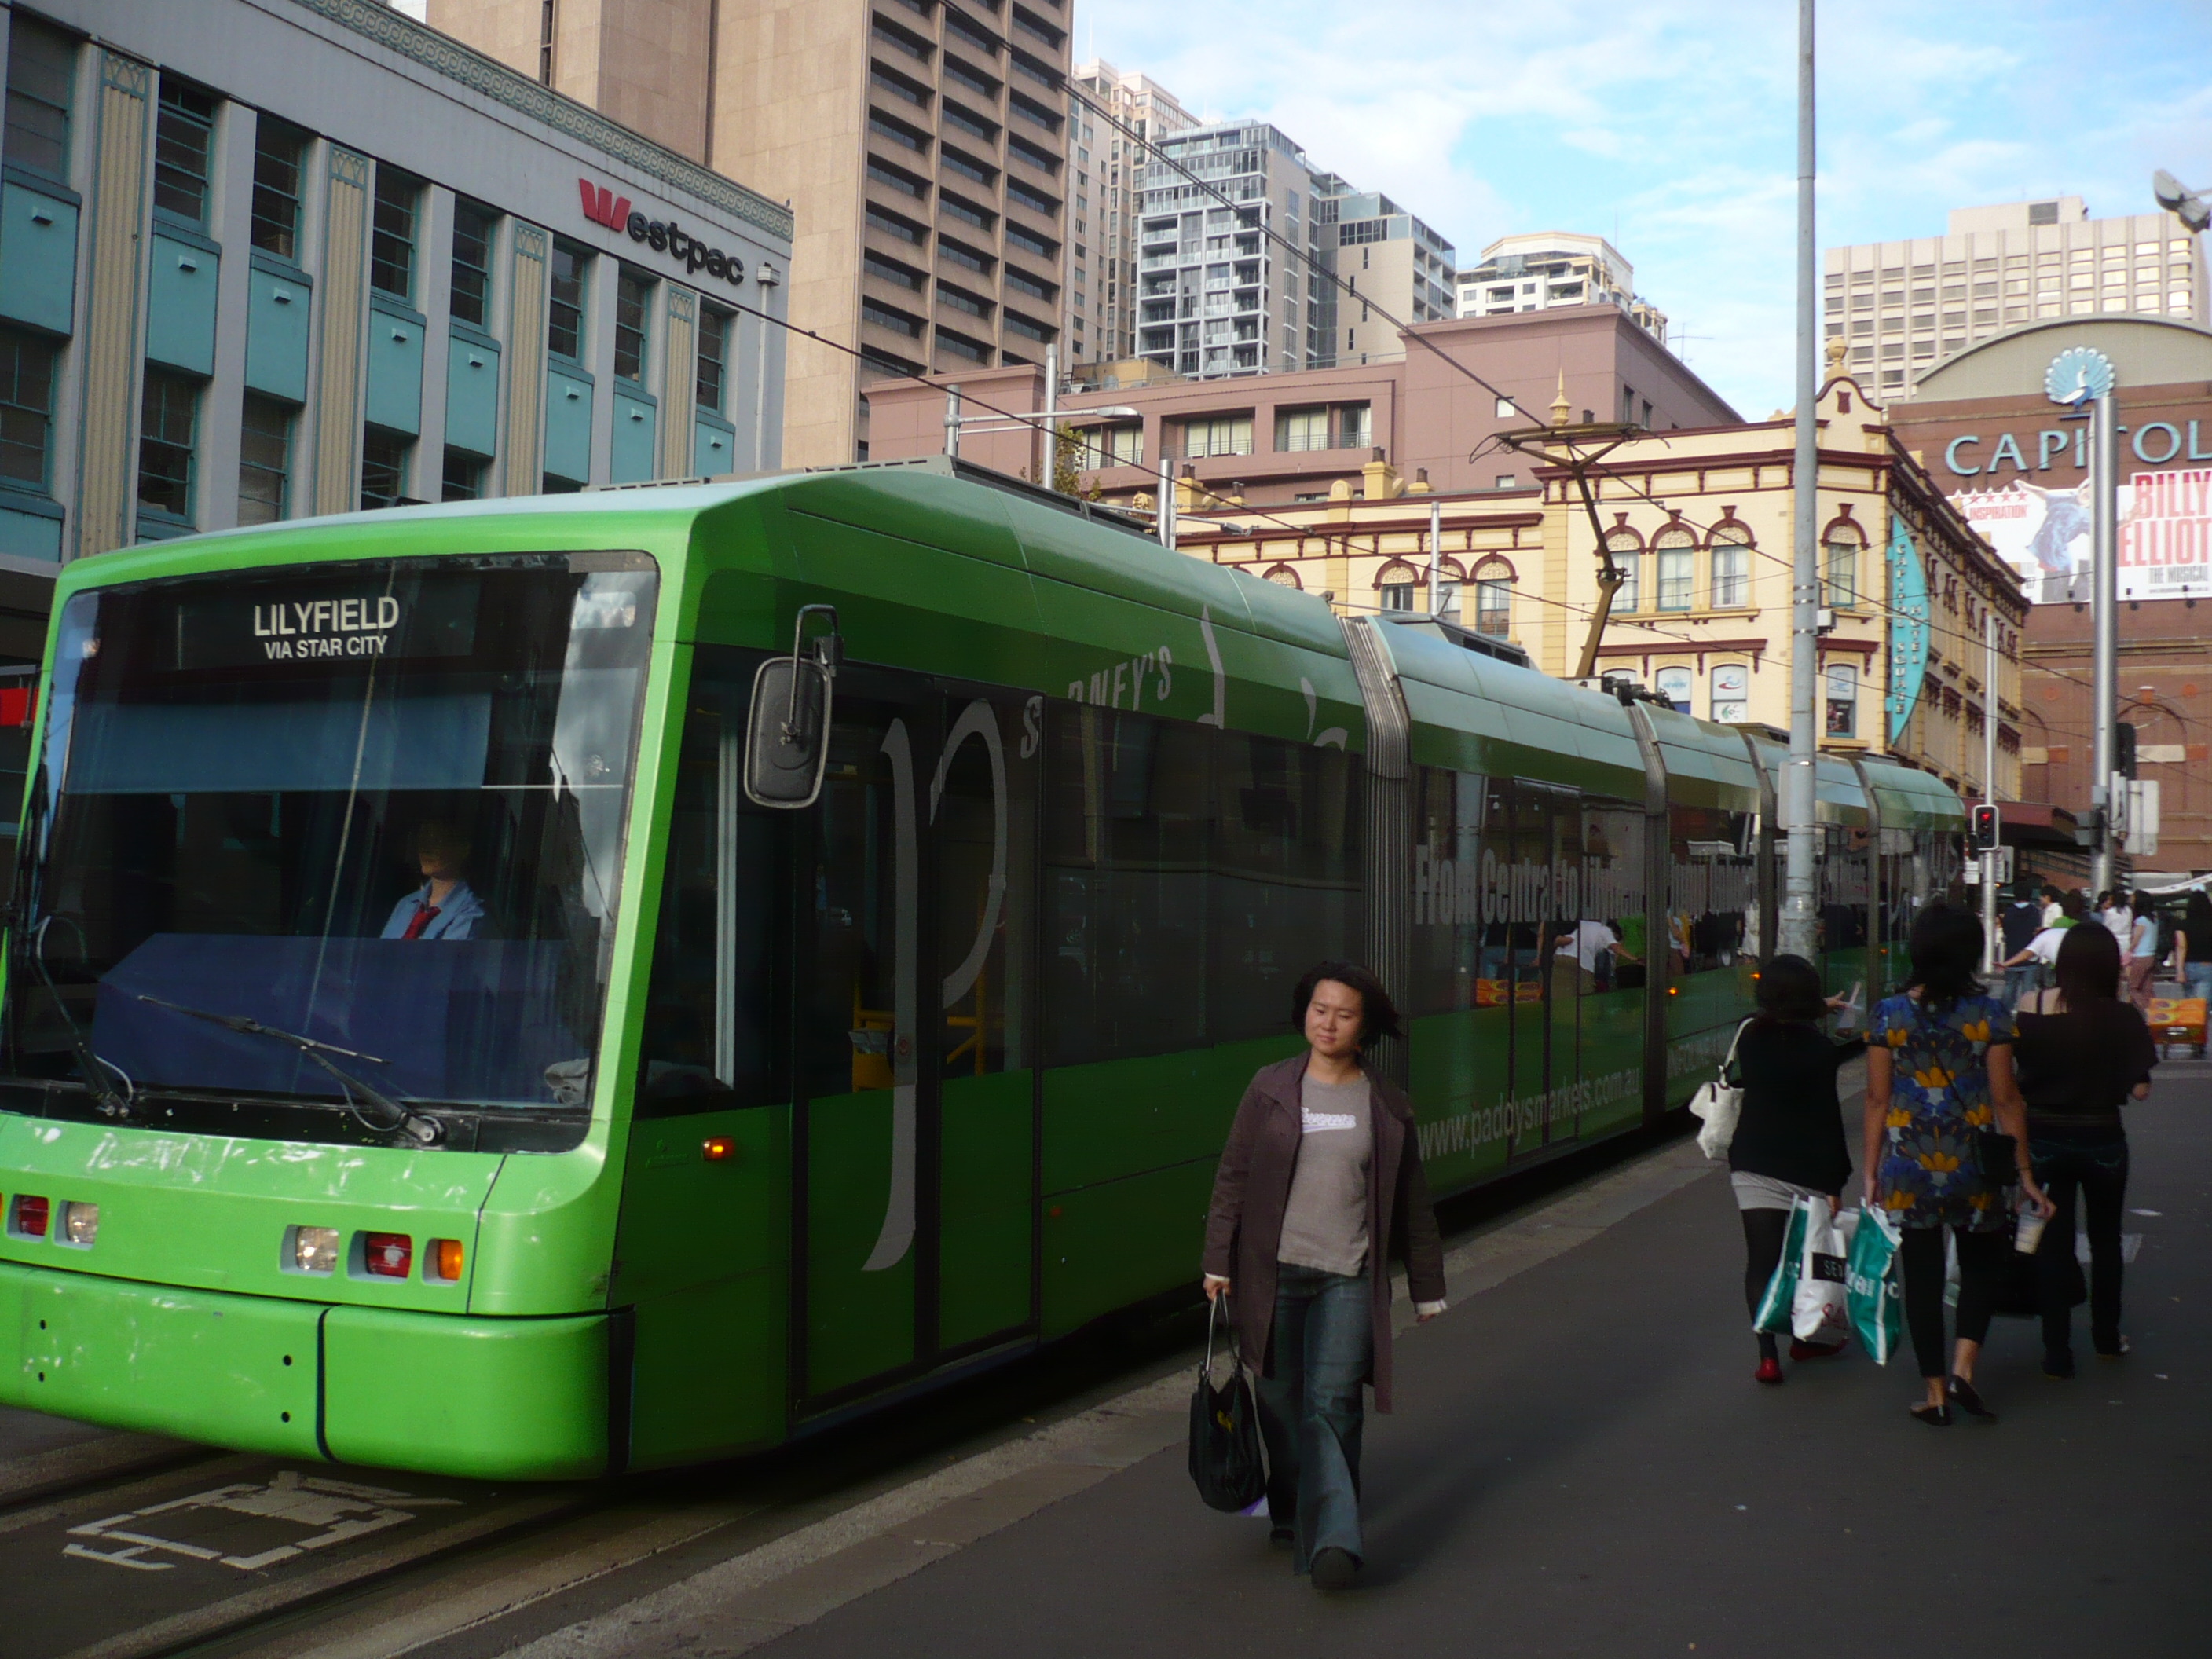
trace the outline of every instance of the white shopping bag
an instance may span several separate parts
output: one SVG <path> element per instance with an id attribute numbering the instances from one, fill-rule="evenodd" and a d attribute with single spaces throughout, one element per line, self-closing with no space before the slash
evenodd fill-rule
<path id="1" fill-rule="evenodd" d="M 1725 1159 L 1737 1125 L 1743 1096 L 1742 1088 L 1729 1081 L 1742 1031 L 1750 1024 L 1747 1020 L 1740 1024 L 1713 1080 L 1700 1086 L 1688 1104 L 1688 1111 L 1702 1123 L 1696 1138 L 1698 1146 L 1709 1160 Z"/>
<path id="2" fill-rule="evenodd" d="M 1798 1281 L 1792 1302 L 1791 1330 L 1797 1340 L 1826 1345 L 1849 1341 L 1852 1330 L 1848 1300 L 1847 1270 L 1852 1237 L 1858 1220 L 1856 1210 L 1836 1216 L 1825 1197 L 1802 1200 L 1808 1212 L 1802 1244 Z"/>

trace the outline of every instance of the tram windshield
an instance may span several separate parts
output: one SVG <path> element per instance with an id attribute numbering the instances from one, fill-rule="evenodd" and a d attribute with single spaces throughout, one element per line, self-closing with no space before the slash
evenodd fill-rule
<path id="1" fill-rule="evenodd" d="M 59 615 L 45 741 L 23 828 L 0 1091 L 70 1093 L 135 1116 L 131 1103 L 174 1095 L 326 1106 L 356 1134 L 404 1127 L 437 1139 L 439 1104 L 495 1113 L 585 1113 L 597 1054 L 656 579 L 643 556 L 601 554 L 353 562 L 171 580 L 79 593 Z"/>

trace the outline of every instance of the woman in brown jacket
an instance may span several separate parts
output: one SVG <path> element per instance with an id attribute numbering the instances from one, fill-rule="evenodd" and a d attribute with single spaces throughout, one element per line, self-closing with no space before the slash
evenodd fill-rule
<path id="1" fill-rule="evenodd" d="M 1364 1382 L 1372 1382 L 1378 1412 L 1391 1409 L 1390 1247 L 1404 1256 L 1419 1319 L 1425 1322 L 1445 1307 L 1442 1252 L 1405 1095 L 1364 1067 L 1364 1053 L 1378 1038 L 1399 1036 L 1399 1017 L 1383 986 L 1363 967 L 1332 961 L 1312 969 L 1297 988 L 1291 1022 L 1309 1042 L 1309 1053 L 1261 1068 L 1240 1103 L 1218 1171 L 1208 1219 L 1203 1265 L 1207 1297 L 1231 1293 L 1243 1356 L 1258 1376 L 1258 1413 L 1269 1460 L 1268 1506 L 1275 1539 L 1294 1544 L 1293 1568 L 1325 1590 L 1354 1583 L 1364 1555 L 1358 1508 Z"/>

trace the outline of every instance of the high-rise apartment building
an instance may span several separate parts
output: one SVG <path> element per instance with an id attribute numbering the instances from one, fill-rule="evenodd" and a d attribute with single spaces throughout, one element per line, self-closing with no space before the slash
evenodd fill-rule
<path id="1" fill-rule="evenodd" d="M 789 342 L 783 449 L 787 465 L 838 465 L 867 454 L 866 385 L 884 375 L 1039 362 L 1060 336 L 1068 204 L 1068 0 L 428 0 L 428 21 L 468 43 L 631 124 L 667 146 L 790 204 L 797 226 L 787 292 L 792 322 L 833 344 L 796 335 Z"/>
<path id="2" fill-rule="evenodd" d="M 1848 341 L 1850 368 L 1859 380 L 1891 395 L 1909 389 L 1920 374 L 1969 345 L 2022 324 L 2057 317 L 2129 313 L 2207 321 L 2206 263 L 2200 244 L 2175 217 L 2162 211 L 2092 220 L 2081 197 L 1951 210 L 1945 236 L 1830 248 L 1825 253 L 1826 336 Z"/>
<path id="3" fill-rule="evenodd" d="M 1141 74 L 1122 72 L 1095 58 L 1073 71 L 1068 104 L 1073 204 L 1064 290 L 1062 363 L 1066 367 L 1128 359 L 1136 352 L 1137 236 L 1146 151 L 1152 138 L 1188 130 L 1197 125 L 1172 94 Z"/>
<path id="4" fill-rule="evenodd" d="M 1664 343 L 1668 323 L 1665 314 L 1635 293 L 1633 267 L 1605 238 L 1581 234 L 1546 231 L 1500 237 L 1484 249 L 1480 264 L 1455 273 L 1455 314 L 1462 317 L 1491 316 L 1565 306 L 1612 304 L 1627 313 L 1632 321 Z"/>
<path id="5" fill-rule="evenodd" d="M 1146 164 L 1139 245 L 1137 353 L 1182 376 L 1205 379 L 1379 361 L 1403 353 L 1400 325 L 1449 318 L 1453 247 L 1393 201 L 1312 167 L 1301 148 L 1270 124 L 1240 121 L 1196 128 L 1158 140 Z M 1341 272 L 1351 286 L 1346 293 L 1333 280 Z"/>

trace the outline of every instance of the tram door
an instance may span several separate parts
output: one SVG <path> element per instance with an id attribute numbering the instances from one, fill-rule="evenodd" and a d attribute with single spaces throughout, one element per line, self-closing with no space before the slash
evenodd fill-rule
<path id="1" fill-rule="evenodd" d="M 795 1393 L 802 1407 L 825 1407 L 1016 1334 L 1032 1323 L 1035 1188 L 1033 925 L 1035 806 L 1042 709 L 1023 697 L 855 670 L 840 675 L 827 772 L 809 846 L 800 854 L 799 1094 L 795 1126 Z"/>

